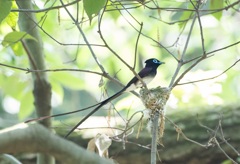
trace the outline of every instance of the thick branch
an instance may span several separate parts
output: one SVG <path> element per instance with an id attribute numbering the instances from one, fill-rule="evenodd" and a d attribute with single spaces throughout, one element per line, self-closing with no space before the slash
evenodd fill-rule
<path id="1" fill-rule="evenodd" d="M 9 153 L 32 152 L 38 152 L 48 154 L 53 156 L 57 159 L 63 163 L 79 164 L 92 163 L 92 164 L 97 163 L 102 163 L 109 164 L 113 162 L 112 161 L 101 158 L 97 155 L 93 153 L 87 151 L 73 143 L 66 140 L 60 137 L 55 135 L 41 125 L 39 124 L 34 124 L 30 125 L 22 123 L 9 128 L 3 129 L 5 130 L 0 131 L 0 153 Z"/>

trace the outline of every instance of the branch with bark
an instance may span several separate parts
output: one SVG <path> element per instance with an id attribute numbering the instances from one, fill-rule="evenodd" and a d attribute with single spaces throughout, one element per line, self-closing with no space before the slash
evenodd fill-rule
<path id="1" fill-rule="evenodd" d="M 50 155 L 54 157 L 63 163 L 79 164 L 79 163 L 83 164 L 90 163 L 94 164 L 95 163 L 99 163 L 112 164 L 113 162 L 109 160 L 99 157 L 98 155 L 78 146 L 72 142 L 66 140 L 54 134 L 49 130 L 39 124 L 32 124 L 30 125 L 23 123 L 10 127 L 0 131 L 0 153 L 18 153 L 27 152 L 42 153 Z"/>

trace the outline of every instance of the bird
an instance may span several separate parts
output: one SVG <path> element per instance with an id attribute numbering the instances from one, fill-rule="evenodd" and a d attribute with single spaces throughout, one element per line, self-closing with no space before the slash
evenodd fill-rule
<path id="1" fill-rule="evenodd" d="M 121 89 L 121 90 L 110 97 L 106 99 L 99 103 L 97 104 L 100 104 L 96 107 L 88 114 L 77 124 L 63 137 L 66 138 L 79 126 L 93 114 L 97 111 L 103 106 L 112 100 L 116 98 L 122 94 L 124 92 L 128 91 L 132 91 L 138 88 L 140 88 L 144 87 L 146 83 L 147 84 L 153 80 L 157 73 L 157 70 L 158 66 L 159 66 L 165 63 L 166 62 L 162 62 L 155 58 L 151 58 L 145 61 L 145 66 L 138 74 L 141 79 L 141 80 L 137 77 L 135 76 L 129 81 L 125 87 Z M 142 83 L 143 81 L 145 84 Z"/>

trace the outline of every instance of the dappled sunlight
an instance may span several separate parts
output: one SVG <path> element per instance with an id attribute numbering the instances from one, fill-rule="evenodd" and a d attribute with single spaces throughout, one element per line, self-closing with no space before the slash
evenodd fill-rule
<path id="1" fill-rule="evenodd" d="M 19 112 L 20 108 L 20 102 L 12 97 L 7 96 L 7 97 L 4 98 L 3 102 L 3 106 L 5 111 L 11 114 L 17 114 Z"/>
<path id="2" fill-rule="evenodd" d="M 198 104 L 199 105 L 219 105 L 224 103 L 224 101 L 219 94 L 222 92 L 222 86 L 228 76 L 225 74 L 219 77 L 209 80 L 186 84 L 177 86 L 173 91 L 174 99 L 175 99 L 174 104 L 168 104 L 172 107 L 178 108 L 178 107 L 182 108 L 186 105 L 194 106 Z M 194 81 L 206 79 L 214 77 L 218 75 L 223 72 L 220 70 L 215 70 L 205 71 L 199 70 L 197 71 L 188 73 L 180 83 L 186 83 Z M 175 105 L 176 101 L 177 99 L 177 104 L 179 104 L 179 106 Z M 170 101 L 171 103 L 171 99 L 170 97 Z"/>
<path id="3" fill-rule="evenodd" d="M 135 150 L 146 150 L 148 157 L 134 163 L 157 163 L 161 159 L 163 163 L 191 163 L 196 161 L 218 163 L 226 163 L 226 159 L 234 164 L 236 159 L 226 148 L 230 148 L 236 155 L 240 154 L 234 149 L 235 145 L 227 141 L 239 143 L 239 137 L 235 137 L 235 127 L 238 128 L 238 117 L 239 108 L 234 105 L 238 103 L 240 97 L 239 72 L 240 33 L 238 28 L 239 24 L 239 0 L 233 1 L 216 0 L 206 1 L 161 0 L 147 1 L 90 0 L 76 1 L 5 1 L 1 0 L 0 9 L 0 41 L 0 72 L 0 115 L 1 127 L 9 132 L 15 128 L 26 128 L 27 124 L 17 125 L 12 128 L 7 128 L 10 121 L 13 126 L 18 122 L 23 122 L 27 123 L 36 122 L 56 131 L 56 134 L 64 137 L 63 141 L 94 137 L 99 133 L 108 134 L 115 145 L 122 146 L 121 150 L 113 151 L 109 149 L 114 160 L 118 156 L 131 154 L 127 150 L 135 146 Z M 51 147 L 47 152 L 41 152 L 49 161 L 53 158 L 45 155 L 50 152 Z M 219 157 L 219 151 L 224 158 L 218 159 L 209 159 Z M 149 124 L 151 131 L 145 131 Z M 202 156 L 210 156 L 206 161 Z M 39 126 L 31 126 L 35 130 Z M 142 156 L 138 151 L 138 159 Z M 140 139 L 132 138 L 137 135 Z M 174 152 L 168 153 L 168 149 Z"/>

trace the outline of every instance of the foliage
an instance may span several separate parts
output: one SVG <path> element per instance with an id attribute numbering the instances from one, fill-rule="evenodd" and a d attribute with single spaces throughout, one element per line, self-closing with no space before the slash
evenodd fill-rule
<path id="1" fill-rule="evenodd" d="M 66 17 L 61 8 L 58 13 L 56 10 L 51 10 L 46 14 L 37 14 L 40 20 L 45 16 L 44 22 L 41 27 L 45 31 L 42 31 L 46 56 L 46 61 L 49 68 L 84 68 L 95 71 L 99 70 L 96 66 L 94 61 L 85 46 L 78 49 L 76 44 L 84 42 L 76 30 L 71 26 L 69 21 L 63 21 Z M 128 9 L 136 16 L 136 19 L 144 22 L 143 33 L 161 41 L 167 45 L 176 45 L 170 47 L 170 51 L 177 53 L 183 51 L 183 42 L 180 40 L 175 44 L 176 40 L 173 36 L 177 36 L 179 28 L 185 28 L 188 19 L 192 18 L 194 6 L 191 2 L 173 4 L 173 3 L 162 1 L 159 5 L 163 7 L 175 7 L 188 9 L 191 11 L 182 12 L 178 11 L 171 14 L 163 11 L 159 12 L 155 12 L 146 8 L 139 8 L 135 10 Z M 218 82 L 211 81 L 212 88 L 220 87 L 218 90 L 200 93 L 200 91 L 211 84 L 202 82 L 196 85 L 188 85 L 181 87 L 177 87 L 174 91 L 174 100 L 170 106 L 176 108 L 173 106 L 183 107 L 187 106 L 191 107 L 196 105 L 196 100 L 201 100 L 198 105 L 211 104 L 221 104 L 225 102 L 224 99 L 229 99 L 228 102 L 238 101 L 235 96 L 230 99 L 228 95 L 235 95 L 239 93 L 237 88 L 226 90 L 227 86 L 236 86 L 237 80 L 234 72 L 235 68 L 225 74 L 225 78 L 219 79 Z M 133 54 L 134 52 L 133 45 L 136 39 L 129 39 L 136 37 L 136 31 L 120 17 L 111 17 L 118 14 L 118 10 L 111 11 L 114 7 L 122 5 L 116 2 L 112 3 L 108 2 L 109 10 L 104 18 L 108 23 L 103 22 L 102 26 L 106 40 L 110 42 L 115 51 L 120 53 L 121 57 L 126 60 L 129 64 L 133 63 Z M 235 16 L 228 20 L 220 18 L 224 10 L 219 11 L 203 17 L 206 23 L 203 20 L 205 41 L 207 49 L 209 50 L 226 45 L 233 42 L 238 34 L 233 25 L 231 31 L 227 30 L 226 24 L 231 25 L 225 21 L 235 20 Z M 84 73 L 63 73 L 49 73 L 49 78 L 60 102 L 63 100 L 63 87 L 74 89 L 81 89 L 86 88 L 91 93 L 98 90 L 97 86 L 100 79 L 98 75 L 88 75 Z M 27 57 L 17 57 L 23 55 L 24 51 L 19 41 L 23 38 L 31 38 L 31 36 L 20 31 L 6 32 L 10 30 L 5 19 L 2 24 L 1 31 L 4 38 L 2 42 L 3 47 L 1 53 L 6 64 L 13 64 L 24 68 L 28 67 L 26 61 Z M 96 35 L 96 26 L 97 20 L 96 18 L 91 26 L 83 26 L 86 34 L 91 42 L 99 44 L 99 46 L 93 47 L 95 52 L 102 52 L 98 54 L 101 63 L 108 69 L 107 71 L 112 75 L 122 69 L 117 75 L 124 84 L 129 80 L 129 77 L 124 77 L 124 72 L 128 72 L 128 68 L 116 58 L 112 58 L 110 52 L 105 48 L 100 46 L 101 42 L 100 38 Z M 174 62 L 171 57 L 163 50 L 152 46 L 153 45 L 147 38 L 141 37 L 141 42 L 138 47 L 139 51 L 139 58 L 148 58 L 149 53 L 166 61 L 164 68 L 160 68 L 158 80 L 162 81 L 160 85 L 166 85 L 170 79 L 173 72 L 173 66 Z M 210 58 L 201 65 L 196 67 L 188 78 L 200 79 L 204 77 L 207 72 L 211 70 L 216 70 L 216 73 L 212 72 L 213 75 L 229 66 L 236 57 L 234 52 L 238 48 L 227 49 L 222 53 L 216 53 L 217 57 Z M 197 28 L 193 33 L 187 53 L 186 59 L 201 53 L 199 38 L 199 31 Z M 90 8 L 92 2 L 88 1 L 83 1 L 83 6 L 90 20 L 92 15 L 98 13 L 103 8 L 104 0 L 95 5 L 97 8 Z M 13 73 L 19 76 L 21 82 L 25 81 L 25 87 L 17 87 L 20 83 L 15 84 L 17 89 L 14 91 L 21 94 L 23 88 L 29 88 L 26 78 L 29 75 L 18 71 Z M 203 9 L 219 9 L 223 7 L 223 3 L 216 3 L 216 1 L 209 1 L 203 7 Z M 159 22 L 159 20 L 165 22 L 180 21 L 179 26 L 169 26 L 168 24 Z M 151 21 L 157 23 L 155 27 L 147 24 L 148 16 L 152 17 Z M 220 31 L 225 32 L 224 36 L 218 36 L 218 40 L 214 39 Z M 17 13 L 15 12 L 6 12 L 3 18 L 11 17 L 10 13 Z M 9 1 L 0 2 L 9 7 Z M 85 83 L 90 78 L 95 78 L 91 82 Z M 111 38 L 117 38 L 116 42 L 111 42 Z M 57 45 L 55 41 L 59 42 L 66 46 Z M 46 4 L 49 6 L 54 5 L 50 1 Z M 6 91 L 4 94 L 15 97 L 14 94 L 8 95 Z M 12 52 L 8 49 L 8 45 L 12 48 Z M 68 27 L 68 31 L 61 32 Z M 209 65 L 213 62 L 217 63 L 214 65 Z M 221 60 L 226 61 L 223 65 Z M 47 34 L 52 35 L 50 39 Z M 207 100 L 202 98 L 208 96 Z M 74 11 L 81 15 L 81 12 Z M 227 12 L 224 18 L 228 17 Z M 2 76 L 7 76 L 3 72 Z M 136 24 L 133 20 L 132 25 Z M 223 38 L 227 41 L 222 42 Z M 27 117 L 29 112 L 24 115 Z M 85 54 L 84 57 L 79 54 Z M 232 55 L 225 55 L 223 54 L 234 54 Z M 200 71 L 204 69 L 205 73 Z M 4 85 L 4 79 L 1 84 Z M 167 32 L 171 29 L 171 33 Z M 161 54 L 160 58 L 157 54 Z M 41 4 L 38 4 L 40 9 Z M 20 102 L 22 100 L 17 98 Z M 8 54 L 4 53 L 8 51 Z"/>
<path id="2" fill-rule="evenodd" d="M 53 93 L 52 104 L 54 108 L 53 113 L 61 113 L 75 110 L 92 105 L 102 99 L 111 95 L 121 89 L 122 85 L 127 83 L 133 75 L 132 70 L 138 72 L 143 66 L 143 60 L 155 57 L 167 63 L 159 68 L 157 78 L 147 87 L 152 88 L 159 85 L 173 89 L 166 109 L 171 112 L 176 112 L 172 109 L 198 109 L 203 106 L 220 105 L 237 102 L 239 98 L 239 67 L 234 66 L 239 63 L 239 31 L 236 27 L 238 23 L 239 11 L 235 8 L 239 8 L 239 1 L 233 2 L 220 0 L 202 1 L 113 1 L 101 0 L 97 1 L 91 0 L 75 1 L 71 2 L 65 1 L 38 1 L 34 2 L 35 11 L 28 11 L 18 8 L 14 1 L 0 0 L 0 36 L 1 42 L 0 53 L 1 57 L 0 78 L 2 104 L 5 111 L 0 111 L 5 114 L 13 113 L 10 109 L 14 108 L 20 122 L 32 115 L 34 110 L 32 90 L 33 90 L 31 72 L 46 71 L 51 84 Z M 22 41 L 27 40 L 38 42 L 34 37 L 20 30 L 17 24 L 19 12 L 25 13 L 34 12 L 37 17 L 37 21 L 30 31 L 36 28 L 40 31 L 43 42 L 44 54 L 47 70 L 31 70 L 29 64 L 30 58 Z M 119 115 L 127 118 L 138 110 L 144 109 L 139 99 L 128 93 L 113 102 L 116 106 Z M 6 103 L 9 98 L 20 103 L 19 107 L 14 103 Z M 85 115 L 85 111 L 77 115 Z M 76 117 L 71 114 L 71 118 Z M 124 110 L 128 108 L 133 110 Z"/>
<path id="3" fill-rule="evenodd" d="M 0 0 L 0 12 L 1 10 L 0 17 L 0 24 L 3 20 L 3 19 L 7 17 L 10 13 L 11 8 L 12 4 L 12 3 L 13 2 L 9 1 Z"/>
<path id="4" fill-rule="evenodd" d="M 87 14 L 91 24 L 92 16 L 94 15 L 98 15 L 98 14 L 103 7 L 105 6 L 106 2 L 106 0 L 97 0 L 99 1 L 91 0 L 83 0 L 83 6 L 86 13 Z"/>

